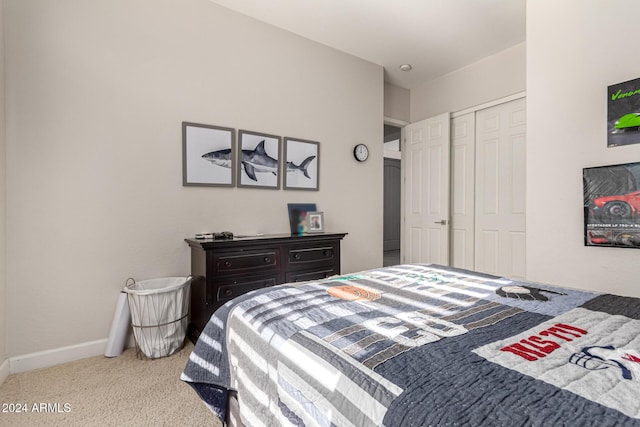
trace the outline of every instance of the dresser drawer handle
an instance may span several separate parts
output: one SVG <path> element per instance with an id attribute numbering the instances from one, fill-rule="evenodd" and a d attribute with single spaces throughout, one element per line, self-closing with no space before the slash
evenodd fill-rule
<path id="1" fill-rule="evenodd" d="M 232 290 L 228 289 L 226 290 L 225 291 L 225 295 L 228 296 L 232 296 L 233 294 Z"/>
<path id="2" fill-rule="evenodd" d="M 294 259 L 299 260 L 301 257 L 299 253 L 295 253 L 294 255 Z"/>
<path id="3" fill-rule="evenodd" d="M 224 265 L 227 267 L 231 267 L 231 262 L 227 260 L 227 261 L 224 262 Z"/>
<path id="4" fill-rule="evenodd" d="M 269 263 L 271 260 L 271 258 L 267 256 L 264 257 L 264 262 L 267 263 Z"/>
<path id="5" fill-rule="evenodd" d="M 324 250 L 323 252 L 324 256 L 328 256 L 330 255 L 330 251 L 328 250 Z"/>

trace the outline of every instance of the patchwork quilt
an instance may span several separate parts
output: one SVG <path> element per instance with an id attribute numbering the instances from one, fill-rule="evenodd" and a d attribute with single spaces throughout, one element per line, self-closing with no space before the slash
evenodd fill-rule
<path id="1" fill-rule="evenodd" d="M 371 270 L 322 280 L 260 289 L 235 299 L 216 311 L 198 340 L 182 375 L 217 416 L 224 420 L 228 391 L 237 391 L 242 420 L 246 426 L 439 426 L 443 425 L 570 426 L 640 426 L 640 299 L 512 280 L 435 265 L 411 264 Z"/>

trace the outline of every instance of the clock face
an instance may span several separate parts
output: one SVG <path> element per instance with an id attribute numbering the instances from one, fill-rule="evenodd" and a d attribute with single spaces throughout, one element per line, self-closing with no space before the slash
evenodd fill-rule
<path id="1" fill-rule="evenodd" d="M 364 162 L 368 157 L 369 151 L 368 153 L 368 148 L 363 144 L 359 144 L 355 146 L 354 151 L 354 155 L 357 161 Z"/>

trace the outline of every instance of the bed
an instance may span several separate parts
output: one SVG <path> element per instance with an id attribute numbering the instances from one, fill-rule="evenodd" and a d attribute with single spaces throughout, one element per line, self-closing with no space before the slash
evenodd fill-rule
<path id="1" fill-rule="evenodd" d="M 295 284 L 286 284 L 254 291 L 228 302 L 214 313 L 196 344 L 181 378 L 190 384 L 214 414 L 222 420 L 248 426 L 423 426 L 502 425 L 506 426 L 613 425 L 640 426 L 640 299 L 507 279 L 438 265 L 406 264 Z"/>

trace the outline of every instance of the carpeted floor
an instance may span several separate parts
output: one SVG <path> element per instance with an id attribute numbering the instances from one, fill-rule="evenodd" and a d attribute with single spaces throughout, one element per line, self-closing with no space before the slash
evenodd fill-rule
<path id="1" fill-rule="evenodd" d="M 219 422 L 190 387 L 179 379 L 193 346 L 188 340 L 185 348 L 172 356 L 153 360 L 137 360 L 134 348 L 127 349 L 122 355 L 114 358 L 99 356 L 40 370 L 10 375 L 0 387 L 0 426 L 221 426 Z M 19 408 L 27 412 L 16 413 Z"/>

